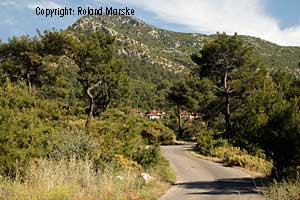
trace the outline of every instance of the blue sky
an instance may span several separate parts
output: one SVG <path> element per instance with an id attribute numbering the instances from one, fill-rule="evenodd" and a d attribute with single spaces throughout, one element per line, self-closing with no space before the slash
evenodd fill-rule
<path id="1" fill-rule="evenodd" d="M 284 28 L 295 25 L 299 25 L 300 23 L 300 1 L 298 0 L 268 0 L 266 3 L 266 9 L 268 13 L 277 18 L 281 21 L 280 24 L 281 27 Z"/>
<path id="2" fill-rule="evenodd" d="M 1 0 L 0 5 L 0 37 L 3 41 L 13 36 L 27 34 L 32 35 L 36 33 L 36 29 L 41 30 L 55 28 L 65 28 L 77 20 L 79 16 L 69 16 L 62 18 L 56 17 L 49 19 L 35 15 L 34 8 L 38 6 L 45 8 L 52 8 L 68 6 L 76 8 L 80 5 L 93 7 L 110 6 L 117 8 L 121 8 L 127 6 L 135 9 L 136 16 L 153 25 L 163 28 L 183 32 L 193 32 L 211 34 L 217 32 L 226 32 L 230 34 L 236 32 L 240 34 L 247 35 L 256 36 L 281 45 L 300 46 L 300 0 L 197 0 L 98 0 Z"/>

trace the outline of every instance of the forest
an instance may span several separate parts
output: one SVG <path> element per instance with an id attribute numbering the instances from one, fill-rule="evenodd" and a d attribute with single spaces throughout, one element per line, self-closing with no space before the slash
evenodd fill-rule
<path id="1" fill-rule="evenodd" d="M 104 199 L 154 199 L 163 193 L 174 180 L 174 175 L 168 163 L 160 154 L 160 145 L 174 144 L 179 140 L 197 142 L 193 150 L 203 155 L 218 157 L 230 165 L 236 165 L 261 172 L 267 177 L 284 185 L 271 185 L 265 195 L 270 199 L 275 199 L 273 192 L 289 184 L 299 184 L 298 180 L 300 168 L 300 82 L 298 73 L 288 69 L 274 69 L 262 63 L 253 53 L 253 47 L 243 42 L 238 35 L 217 34 L 214 39 L 206 43 L 203 48 L 188 57 L 196 64 L 180 74 L 162 68 L 149 66 L 145 63 L 119 54 L 116 39 L 109 34 L 98 31 L 52 30 L 38 33 L 33 37 L 26 36 L 14 37 L 7 42 L 0 42 L 0 195 L 0 199 L 94 199 L 100 196 Z M 155 108 L 167 111 L 162 120 L 150 120 L 133 112 L 133 108 L 145 112 Z M 147 185 L 137 178 L 140 172 L 146 172 L 154 176 L 154 181 Z M 300 194 L 296 190 L 288 193 L 295 196 L 287 199 L 298 199 Z M 190 117 L 184 117 L 182 113 L 189 113 Z M 121 184 L 119 179 L 126 179 Z"/>

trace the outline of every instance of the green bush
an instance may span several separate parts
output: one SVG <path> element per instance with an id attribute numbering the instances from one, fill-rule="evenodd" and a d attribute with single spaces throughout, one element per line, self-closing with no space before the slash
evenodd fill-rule
<path id="1" fill-rule="evenodd" d="M 28 89 L 23 83 L 18 86 L 13 85 L 10 83 L 6 83 L 0 90 L 1 95 L 0 100 L 0 174 L 4 175 L 15 176 L 22 174 L 30 159 L 34 158 L 45 157 L 50 155 L 57 137 L 59 134 L 59 130 L 63 130 L 64 123 L 59 120 L 62 113 L 61 109 L 59 109 L 59 105 L 55 102 L 48 101 L 38 98 L 34 89 L 30 95 Z"/>
<path id="2" fill-rule="evenodd" d="M 262 157 L 261 150 L 265 153 L 267 159 L 273 160 L 274 165 L 273 176 L 280 179 L 293 178 L 295 177 L 295 170 L 300 162 L 300 136 L 299 138 L 300 129 L 299 92 L 297 92 L 299 87 L 299 78 L 282 73 L 274 76 L 265 78 L 262 87 L 256 91 L 250 93 L 247 97 L 245 107 L 239 110 L 238 116 L 236 120 L 237 130 L 240 134 L 236 134 L 236 144 L 245 148 L 254 155 Z"/>
<path id="3" fill-rule="evenodd" d="M 194 150 L 199 153 L 208 156 L 212 156 L 213 150 L 218 147 L 227 146 L 228 146 L 228 144 L 227 140 L 221 138 L 217 139 L 214 138 L 215 133 L 211 130 L 209 130 L 209 131 L 203 134 L 198 137 L 196 145 L 195 144 Z"/>

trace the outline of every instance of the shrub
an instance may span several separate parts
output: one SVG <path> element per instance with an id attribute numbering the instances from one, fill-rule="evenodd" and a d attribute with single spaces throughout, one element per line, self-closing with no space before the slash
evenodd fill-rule
<path id="1" fill-rule="evenodd" d="M 242 150 L 238 147 L 226 146 L 228 147 L 219 147 L 215 148 L 212 152 L 212 155 L 219 158 L 225 163 L 231 166 L 238 166 L 251 170 L 260 172 L 266 175 L 270 175 L 272 170 L 273 164 L 265 159 L 254 156 L 249 155 L 246 150 Z"/>
<path id="2" fill-rule="evenodd" d="M 234 147 L 229 144 L 228 141 L 220 138 L 215 140 L 214 136 L 215 134 L 211 131 L 203 135 L 198 138 L 197 143 L 194 148 L 195 151 L 206 156 L 211 156 L 216 157 L 222 160 L 226 164 L 232 166 L 239 166 L 251 170 L 260 172 L 266 175 L 270 175 L 273 167 L 273 163 L 266 160 L 265 155 L 261 150 L 259 153 L 259 157 L 255 156 L 249 155 L 247 151 L 238 147 Z"/>
<path id="3" fill-rule="evenodd" d="M 3 175 L 16 176 L 22 174 L 28 163 L 31 158 L 38 158 L 48 156 L 50 155 L 59 132 L 58 130 L 62 130 L 64 126 L 64 123 L 59 121 L 61 112 L 57 103 L 37 98 L 37 95 L 33 89 L 31 94 L 28 93 L 28 88 L 23 85 L 15 86 L 8 82 L 7 84 L 0 88 L 0 153 L 0 174 Z"/>
<path id="4" fill-rule="evenodd" d="M 222 138 L 216 139 L 214 137 L 214 132 L 211 130 L 206 133 L 198 137 L 197 142 L 194 148 L 195 151 L 207 156 L 212 156 L 213 150 L 218 147 L 225 146 L 229 145 L 228 144 L 227 140 L 221 139 Z"/>
<path id="5" fill-rule="evenodd" d="M 139 148 L 138 153 L 137 153 L 133 156 L 133 160 L 137 161 L 140 164 L 144 167 L 147 168 L 157 165 L 160 158 L 160 150 L 159 146 L 145 146 Z"/>
<path id="6" fill-rule="evenodd" d="M 212 150 L 212 156 L 218 157 L 219 158 L 223 160 L 226 160 L 231 157 L 235 155 L 244 155 L 248 153 L 245 151 L 241 151 L 239 147 L 225 146 L 219 146 Z"/>
<path id="7" fill-rule="evenodd" d="M 272 163 L 260 158 L 246 154 L 242 155 L 235 155 L 229 156 L 223 161 L 229 165 L 234 166 L 240 166 L 247 169 L 254 171 L 260 172 L 266 175 L 270 175 L 273 167 Z"/>

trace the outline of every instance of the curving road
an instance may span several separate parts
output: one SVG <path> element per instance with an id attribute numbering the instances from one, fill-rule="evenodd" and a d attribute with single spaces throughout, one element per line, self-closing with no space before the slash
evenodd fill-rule
<path id="1" fill-rule="evenodd" d="M 258 192 L 255 186 L 257 181 L 254 181 L 251 176 L 239 170 L 223 166 L 220 164 L 205 160 L 200 159 L 195 157 L 187 150 L 191 148 L 191 145 L 184 145 L 180 146 L 162 146 L 162 153 L 170 162 L 176 173 L 177 177 L 177 183 L 162 197 L 158 200 L 258 200 L 263 199 L 261 195 Z"/>

